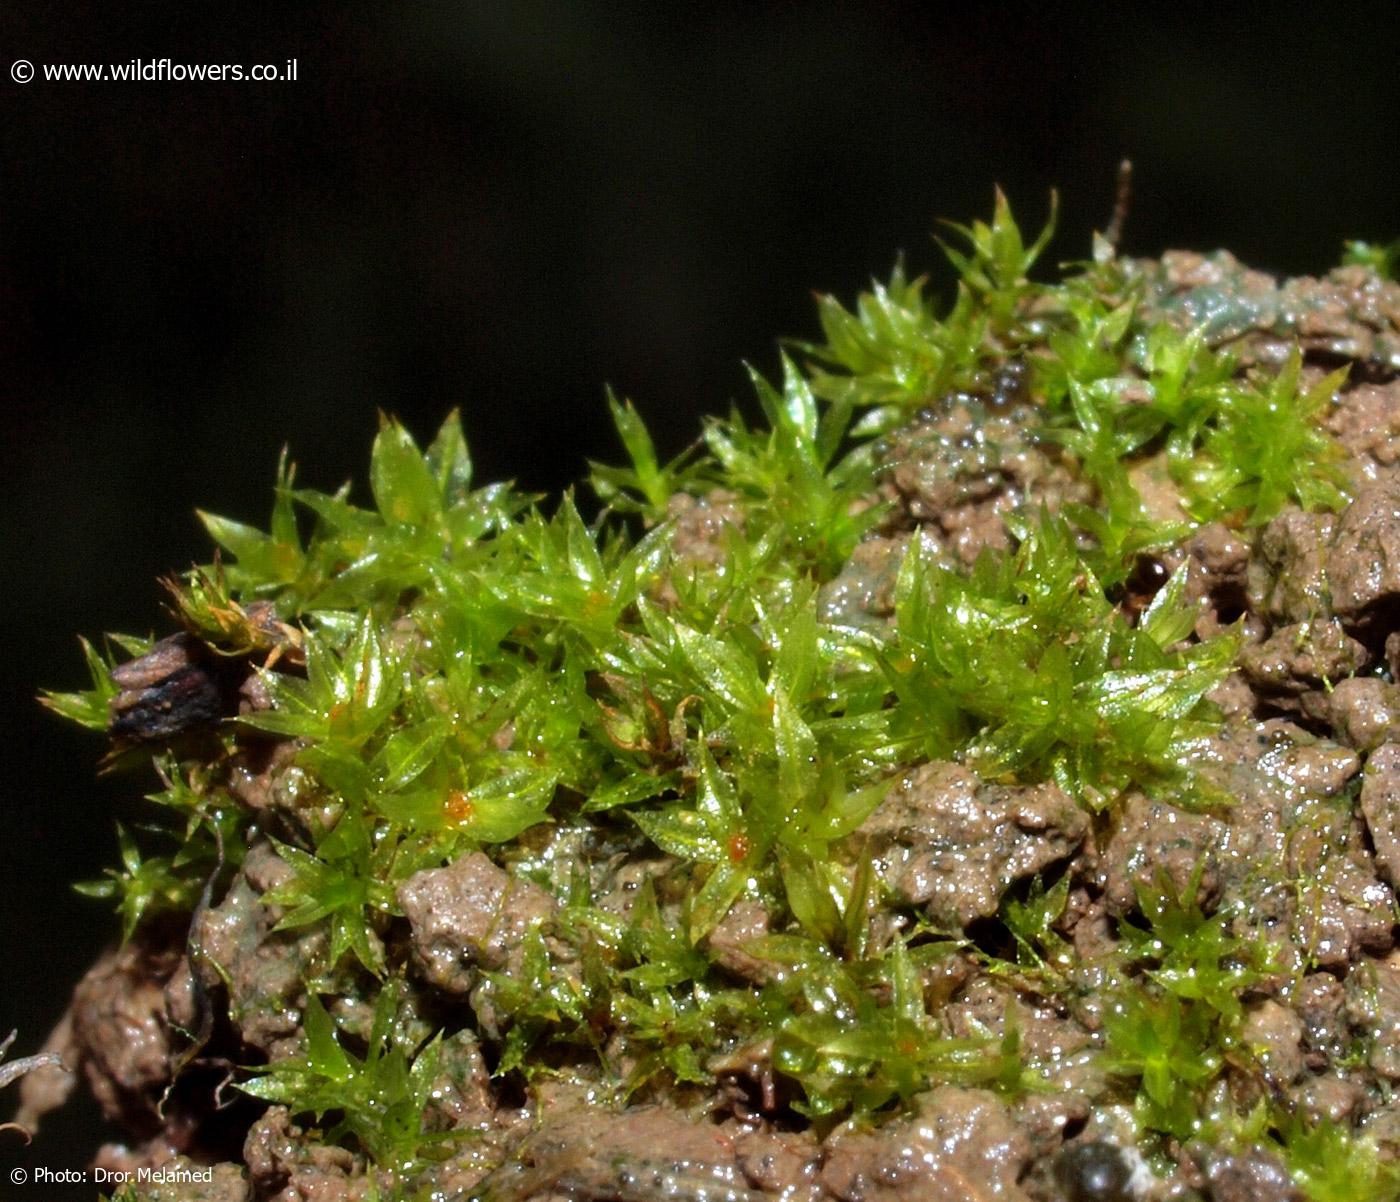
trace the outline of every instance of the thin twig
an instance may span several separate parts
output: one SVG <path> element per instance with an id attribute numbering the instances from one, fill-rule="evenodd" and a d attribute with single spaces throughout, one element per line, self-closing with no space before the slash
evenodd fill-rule
<path id="1" fill-rule="evenodd" d="M 1119 164 L 1116 181 L 1115 198 L 1111 216 L 1103 236 L 1105 241 L 1116 250 L 1121 240 L 1131 201 L 1132 162 L 1125 158 Z"/>

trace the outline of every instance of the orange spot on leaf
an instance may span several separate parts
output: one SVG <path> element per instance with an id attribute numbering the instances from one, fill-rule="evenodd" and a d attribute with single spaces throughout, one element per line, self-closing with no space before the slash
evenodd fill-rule
<path id="1" fill-rule="evenodd" d="M 453 790 L 444 801 L 443 808 L 444 815 L 452 822 L 461 823 L 469 821 L 474 813 L 474 806 L 466 792 L 458 790 Z"/>

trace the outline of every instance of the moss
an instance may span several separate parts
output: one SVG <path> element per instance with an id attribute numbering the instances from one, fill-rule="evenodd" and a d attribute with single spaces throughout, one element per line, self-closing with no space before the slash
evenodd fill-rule
<path id="1" fill-rule="evenodd" d="M 1147 274 L 1108 253 L 1051 284 L 1029 278 L 1052 225 L 1027 247 L 1001 195 L 991 223 L 956 228 L 957 296 L 945 309 L 899 269 L 849 309 L 822 300 L 823 343 L 798 346 L 779 383 L 753 379 L 761 418 L 711 419 L 697 449 L 663 466 L 633 406 L 609 399 L 629 465 L 592 470 L 601 509 L 587 519 L 573 494 L 550 506 L 500 483 L 476 487 L 458 415 L 451 415 L 424 451 L 395 420 L 383 419 L 369 466 L 370 503 L 301 488 L 284 462 L 268 531 L 204 514 L 220 557 L 174 586 L 178 617 L 210 659 L 242 671 L 240 714 L 209 729 L 127 733 L 117 750 L 128 761 L 160 752 L 154 821 L 174 850 L 155 856 L 123 829 L 121 868 L 85 891 L 117 902 L 128 939 L 159 913 L 192 913 L 250 840 L 271 832 L 286 874 L 261 900 L 279 911 L 278 929 L 315 927 L 327 935 L 319 961 L 307 967 L 300 1052 L 239 1077 L 245 1091 L 328 1123 L 327 1135 L 402 1173 L 442 1154 L 425 1121 L 442 1026 L 405 1000 L 412 969 L 399 886 L 477 849 L 551 892 L 559 908 L 524 932 L 515 955 L 484 972 L 454 1020 L 478 1031 L 502 1075 L 575 1075 L 627 1095 L 712 1083 L 717 1062 L 763 1045 L 795 1108 L 819 1124 L 878 1112 L 942 1082 L 977 1083 L 1014 1098 L 1040 1087 L 1043 1065 L 1021 1048 L 1015 1022 L 968 1037 L 949 1033 L 926 981 L 968 941 L 897 908 L 861 852 L 858 831 L 905 765 L 945 757 L 1008 784 L 1054 783 L 1107 823 L 1132 789 L 1194 807 L 1226 803 L 1187 770 L 1188 750 L 1221 723 L 1205 696 L 1229 674 L 1239 646 L 1234 631 L 1198 641 L 1183 569 L 1138 613 L 1118 604 L 1138 563 L 1210 519 L 1257 527 L 1288 505 L 1333 509 L 1346 501 L 1337 450 L 1317 419 L 1344 377 L 1303 378 L 1298 354 L 1243 375 L 1208 321 L 1182 330 L 1147 304 Z M 895 529 L 875 442 L 954 388 L 989 396 L 1007 364 L 1029 365 L 1033 441 L 1085 483 L 1093 500 L 1052 513 L 1029 503 L 1006 516 L 1008 550 L 989 549 L 964 570 L 910 539 L 888 624 L 838 625 L 822 619 L 816 597 L 871 532 Z M 1141 897 L 1142 920 L 1114 962 L 1102 1061 L 1147 1133 L 1181 1140 L 1230 1125 L 1212 1099 L 1226 1055 L 1239 1058 L 1240 998 L 1265 972 L 1215 917 L 1163 892 Z M 1007 950 L 969 949 L 998 972 L 1053 994 L 1071 992 L 1069 947 L 1056 931 L 1068 878 L 1004 902 Z M 721 964 L 710 936 L 741 899 L 762 905 L 769 928 L 746 951 L 772 969 L 742 983 Z M 123 687 L 113 659 L 86 646 L 92 688 L 46 698 L 64 716 L 103 731 Z M 296 784 L 259 808 L 237 785 L 259 740 L 294 741 Z M 675 497 L 722 497 L 729 519 L 701 555 L 677 538 Z M 619 911 L 600 863 L 615 854 L 664 856 L 664 870 Z M 1312 1197 L 1330 1198 L 1317 1166 L 1335 1155 L 1287 1125 L 1273 1128 Z M 347 1036 L 317 998 L 342 989 L 377 996 L 371 1030 Z M 1135 468 L 1156 464 L 1180 491 L 1180 516 L 1164 521 L 1139 493 Z M 151 646 L 119 638 L 113 648 L 139 659 Z"/>

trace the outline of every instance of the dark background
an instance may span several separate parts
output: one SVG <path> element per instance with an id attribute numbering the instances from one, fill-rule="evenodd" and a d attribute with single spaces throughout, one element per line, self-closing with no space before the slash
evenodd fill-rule
<path id="1" fill-rule="evenodd" d="M 193 507 L 263 522 L 279 447 L 290 445 L 304 482 L 324 488 L 363 474 L 379 407 L 397 414 L 424 440 L 451 406 L 461 406 L 481 479 L 511 477 L 554 491 L 617 450 L 601 403 L 605 381 L 635 400 L 668 453 L 690 440 L 702 414 L 748 396 L 740 361 L 773 371 L 777 336 L 814 334 L 813 289 L 850 297 L 900 251 L 948 285 L 929 235 L 936 218 L 987 216 L 999 181 L 1029 227 L 1039 228 L 1052 184 L 1060 189 L 1063 221 L 1050 260 L 1081 259 L 1110 211 L 1115 164 L 1129 154 L 1138 168 L 1126 250 L 1228 246 L 1248 262 L 1284 273 L 1320 272 L 1337 260 L 1343 238 L 1400 235 L 1395 24 L 1339 5 L 1307 14 L 1254 5 L 1166 18 L 1130 6 L 663 5 L 503 3 L 341 7 L 39 4 L 0 12 L 0 395 L 3 399 L 3 832 L 0 836 L 0 1033 L 19 1027 L 18 1053 L 36 1048 L 74 981 L 116 929 L 108 911 L 68 890 L 115 859 L 113 824 L 150 782 L 94 778 L 100 742 L 38 710 L 36 690 L 83 683 L 76 633 L 167 630 L 153 578 L 209 556 Z M 166 57 L 185 62 L 300 62 L 297 83 L 11 83 L 10 62 L 105 62 Z M 75 1107 L 27 1150 L 0 1134 L 0 1162 L 81 1167 L 96 1140 L 93 1110 Z"/>

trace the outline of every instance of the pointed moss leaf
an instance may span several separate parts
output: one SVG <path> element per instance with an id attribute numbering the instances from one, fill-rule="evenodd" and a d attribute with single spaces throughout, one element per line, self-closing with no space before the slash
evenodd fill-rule
<path id="1" fill-rule="evenodd" d="M 778 763 L 778 784 L 784 808 L 793 812 L 813 795 L 819 772 L 816 739 L 785 691 L 776 685 L 772 690 L 774 744 Z"/>
<path id="2" fill-rule="evenodd" d="M 448 732 L 443 724 L 433 721 L 426 721 L 396 732 L 388 738 L 375 758 L 371 771 L 381 789 L 389 793 L 401 789 L 417 778 L 432 764 L 447 738 Z"/>
<path id="3" fill-rule="evenodd" d="M 697 756 L 700 767 L 698 802 L 698 810 L 709 818 L 711 829 L 718 831 L 737 830 L 744 816 L 735 790 L 729 777 L 720 770 L 708 748 L 702 731 L 697 743 Z"/>
<path id="4" fill-rule="evenodd" d="M 1090 702 L 1103 717 L 1114 719 L 1139 710 L 1158 717 L 1179 718 L 1190 712 L 1205 693 L 1222 681 L 1224 672 L 1207 666 L 1197 670 L 1165 669 L 1148 672 L 1107 672 L 1077 689 L 1077 696 Z"/>
<path id="5" fill-rule="evenodd" d="M 285 930 L 315 922 L 347 904 L 357 904 L 363 900 L 363 884 L 338 873 L 334 867 L 301 849 L 272 840 L 280 858 L 294 870 L 293 880 L 268 891 L 262 896 L 266 904 L 287 906 L 287 911 L 277 924 L 276 929 Z"/>
<path id="6" fill-rule="evenodd" d="M 772 432 L 771 438 L 790 453 L 804 444 L 804 424 L 800 406 L 790 407 L 781 393 L 755 369 L 749 368 L 750 379 L 761 408 Z M 737 421 L 730 422 L 727 443 L 731 448 L 730 459 L 737 469 L 740 465 L 740 457 L 745 454 L 751 436 L 749 430 Z"/>
<path id="7" fill-rule="evenodd" d="M 391 708 L 397 698 L 400 685 L 397 658 L 388 649 L 368 615 L 361 623 L 333 678 L 332 693 L 335 701 L 359 712 L 367 722 Z"/>
<path id="8" fill-rule="evenodd" d="M 408 432 L 393 419 L 384 418 L 372 449 L 370 473 L 370 482 L 377 509 L 385 522 L 391 525 L 425 526 L 437 519 L 442 509 L 442 492 L 438 481 Z"/>
<path id="9" fill-rule="evenodd" d="M 150 638 L 144 638 L 114 633 L 109 633 L 106 637 L 110 642 L 126 653 L 129 657 L 136 658 L 149 652 L 153 648 L 154 640 Z"/>
<path id="10" fill-rule="evenodd" d="M 508 841 L 546 818 L 549 803 L 554 794 L 558 777 L 556 772 L 532 768 L 511 771 L 472 787 L 467 793 L 466 802 L 469 811 L 460 828 L 472 837 L 486 843 L 498 843 Z"/>
<path id="11" fill-rule="evenodd" d="M 1050 961 L 1057 966 L 1072 961 L 1072 949 L 1065 939 L 1053 928 L 1065 910 L 1073 875 L 1065 872 L 1054 885 L 1047 889 L 1040 874 L 1034 876 L 1027 897 L 1022 901 L 1009 892 L 1003 896 L 1000 915 L 1017 944 L 1017 963 L 1022 967 L 1045 968 Z"/>
<path id="12" fill-rule="evenodd" d="M 210 535 L 220 547 L 234 556 L 236 560 L 249 566 L 256 564 L 270 541 L 268 535 L 252 526 L 205 512 L 199 511 L 201 521 Z"/>
<path id="13" fill-rule="evenodd" d="M 629 816 L 654 844 L 663 850 L 682 859 L 718 863 L 727 859 L 727 849 L 715 836 L 701 814 L 677 807 L 672 807 L 658 811 L 630 811 Z"/>
<path id="14" fill-rule="evenodd" d="M 235 558 L 236 565 L 227 569 L 230 580 L 238 587 L 255 590 L 271 585 L 288 584 L 295 580 L 302 563 L 301 549 L 294 543 L 283 543 L 249 525 L 199 510 L 200 520 L 216 543 Z"/>
<path id="15" fill-rule="evenodd" d="M 1190 566 L 1188 561 L 1181 565 L 1158 592 L 1139 621 L 1138 629 L 1159 647 L 1165 650 L 1188 636 L 1194 628 L 1199 615 L 1199 605 L 1193 607 L 1184 599 Z"/>
<path id="16" fill-rule="evenodd" d="M 750 874 L 749 866 L 722 860 L 716 864 L 692 899 L 689 911 L 689 936 L 692 943 L 697 943 L 718 925 L 747 888 Z"/>
<path id="17" fill-rule="evenodd" d="M 607 401 L 615 426 L 649 499 L 656 503 L 664 503 L 666 496 L 652 496 L 652 488 L 660 482 L 658 461 L 650 434 L 630 401 L 619 401 L 612 389 L 607 390 Z"/>
<path id="18" fill-rule="evenodd" d="M 42 705 L 59 715 L 92 730 L 105 731 L 111 721 L 110 702 L 120 690 L 111 679 L 111 668 L 87 639 L 83 638 L 80 642 L 92 683 L 92 689 L 65 693 L 45 691 L 41 696 Z"/>
<path id="19" fill-rule="evenodd" d="M 310 1066 L 318 1073 L 333 1080 L 348 1080 L 352 1073 L 352 1064 L 336 1039 L 334 1024 L 318 997 L 311 993 L 307 999 L 303 1021 L 307 1044 L 306 1055 Z"/>
<path id="20" fill-rule="evenodd" d="M 653 442 L 645 424 L 630 401 L 620 401 L 609 387 L 607 391 L 607 401 L 614 424 L 631 463 L 631 470 L 592 464 L 594 489 L 604 500 L 613 503 L 622 501 L 629 490 L 640 494 L 645 504 L 645 511 L 650 520 L 657 521 L 665 515 L 670 498 L 677 490 L 680 482 L 675 470 L 678 465 L 674 463 L 664 470 L 660 467 Z"/>
<path id="21" fill-rule="evenodd" d="M 382 526 L 382 520 L 375 512 L 362 509 L 347 501 L 348 486 L 344 486 L 337 494 L 330 495 L 312 490 L 300 489 L 293 492 L 294 500 L 320 519 L 323 526 L 323 534 L 331 536 L 336 549 L 357 554 L 363 552 L 373 534 Z"/>
<path id="22" fill-rule="evenodd" d="M 731 642 L 701 632 L 676 621 L 673 626 L 675 637 L 700 682 L 723 701 L 728 708 L 752 715 L 767 710 L 767 698 L 763 682 L 752 661 Z"/>
<path id="23" fill-rule="evenodd" d="M 783 391 L 780 412 L 784 419 L 782 423 L 798 441 L 816 447 L 819 431 L 819 421 L 817 404 L 809 385 L 790 358 L 784 353 L 781 357 L 783 376 Z"/>
<path id="24" fill-rule="evenodd" d="M 309 1113 L 321 1113 L 304 1104 L 307 1100 L 315 1098 L 322 1083 L 320 1074 L 299 1070 L 284 1063 L 279 1065 L 277 1072 L 243 1081 L 238 1086 L 239 1090 L 263 1101 L 272 1102 L 297 1102 Z"/>
<path id="25" fill-rule="evenodd" d="M 444 504 L 450 508 L 467 502 L 472 474 L 472 465 L 466 440 L 462 428 L 460 410 L 453 409 L 443 423 L 426 453 L 427 465 L 436 482 Z"/>
<path id="26" fill-rule="evenodd" d="M 855 832 L 874 811 L 889 793 L 895 783 L 894 777 L 882 780 L 860 789 L 848 790 L 839 774 L 828 774 L 820 807 L 806 829 L 812 838 L 827 843 L 838 841 Z"/>
<path id="27" fill-rule="evenodd" d="M 284 446 L 280 452 L 276 475 L 275 498 L 269 528 L 270 537 L 274 543 L 299 550 L 301 545 L 294 504 L 294 489 L 295 465 L 291 462 L 288 448 Z"/>
<path id="28" fill-rule="evenodd" d="M 601 556 L 595 539 L 584 524 L 575 504 L 572 492 L 566 495 L 554 522 L 562 524 L 568 567 L 576 580 L 592 584 L 600 584 L 606 581 L 608 573 Z"/>
<path id="29" fill-rule="evenodd" d="M 683 779 L 678 771 L 655 776 L 639 773 L 630 775 L 612 783 L 601 786 L 590 794 L 583 807 L 585 812 L 598 812 L 619 807 L 633 805 L 659 796 L 680 786 Z"/>
<path id="30" fill-rule="evenodd" d="M 804 850 L 785 846 L 779 852 L 778 861 L 787 901 L 794 916 L 807 933 L 829 947 L 838 947 L 845 932 L 841 912 L 831 894 L 825 868 Z"/>
<path id="31" fill-rule="evenodd" d="M 815 684 L 820 652 L 818 628 L 814 606 L 809 603 L 796 605 L 781 616 L 777 652 L 775 656 L 772 676 L 790 697 L 803 702 L 812 691 Z"/>

